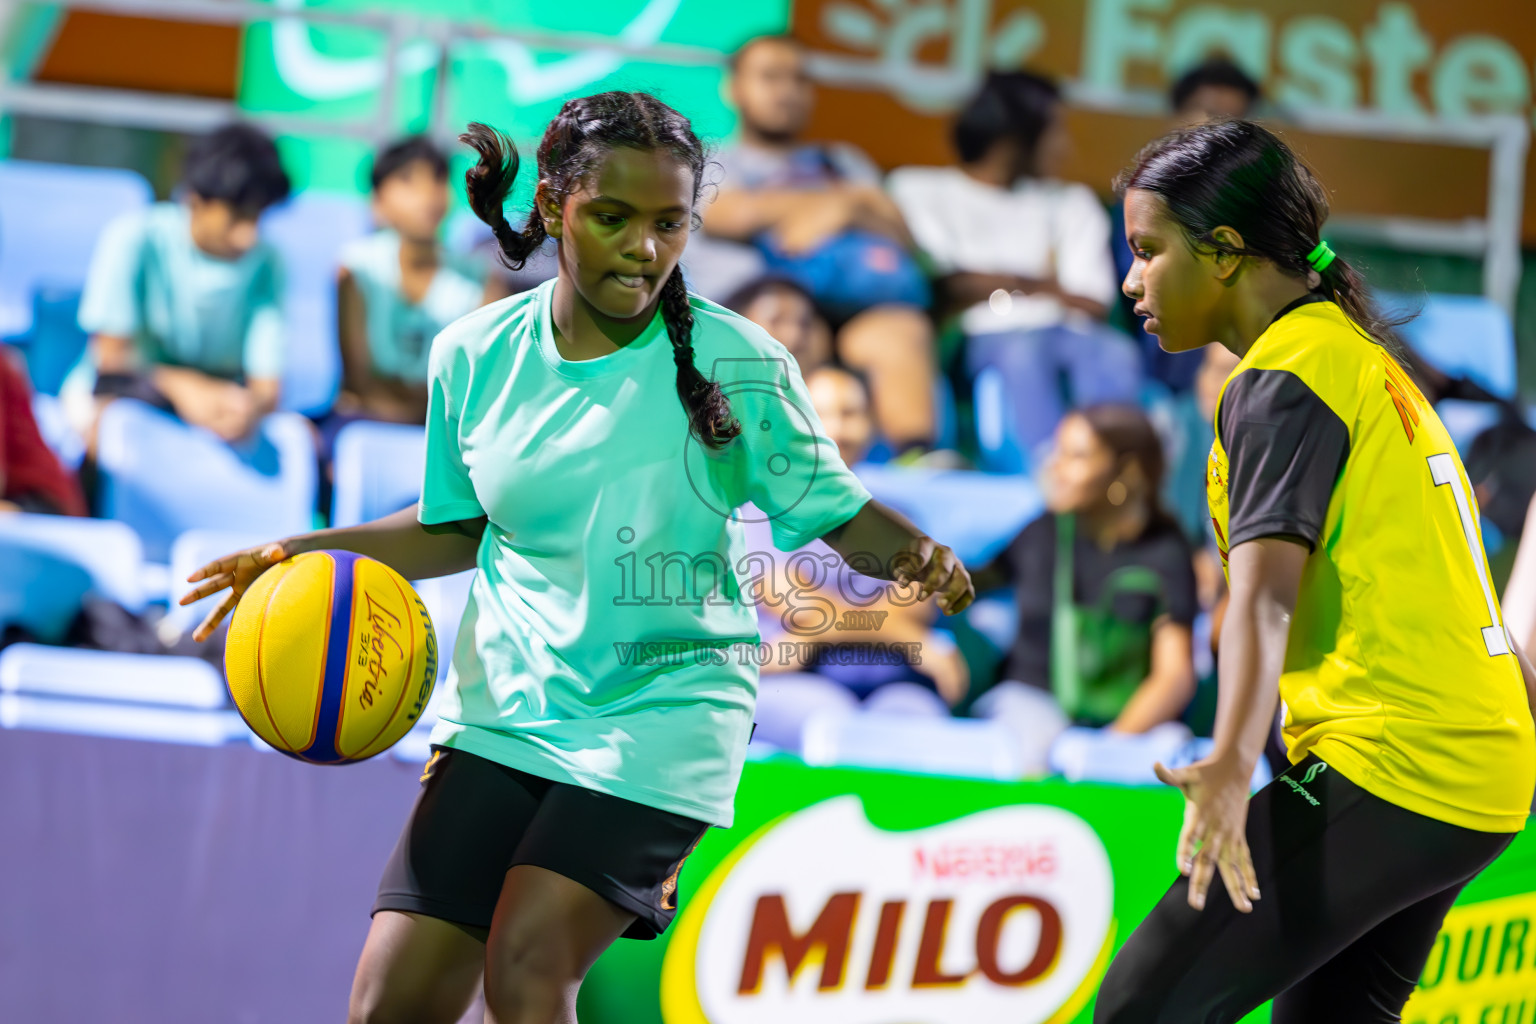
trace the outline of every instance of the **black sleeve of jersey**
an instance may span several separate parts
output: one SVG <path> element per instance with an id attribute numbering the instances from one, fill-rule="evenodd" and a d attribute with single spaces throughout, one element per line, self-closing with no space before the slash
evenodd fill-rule
<path id="1" fill-rule="evenodd" d="M 1289 371 L 1256 369 L 1243 371 L 1229 383 L 1222 401 L 1218 429 L 1228 457 L 1228 548 L 1265 536 L 1291 536 L 1303 540 L 1310 549 L 1315 549 L 1325 520 L 1328 504 L 1349 452 L 1349 429 L 1331 408 L 1297 376 Z"/>

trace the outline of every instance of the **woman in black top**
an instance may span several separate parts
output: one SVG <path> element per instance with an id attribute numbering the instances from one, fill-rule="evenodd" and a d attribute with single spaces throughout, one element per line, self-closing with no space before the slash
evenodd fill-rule
<path id="1" fill-rule="evenodd" d="M 996 687 L 978 702 L 978 714 L 1027 722 L 1025 762 L 1041 768 L 1050 743 L 1065 725 L 1107 726 L 1122 733 L 1142 733 L 1179 717 L 1195 692 L 1191 630 L 1198 608 L 1189 544 L 1159 501 L 1164 465 L 1160 441 L 1146 416 L 1134 407 L 1108 404 L 1089 407 L 1065 416 L 1057 431 L 1055 455 L 1048 469 L 1047 512 L 1029 524 L 991 563 L 972 574 L 977 591 L 1013 584 L 1018 602 L 1018 632 Z"/>

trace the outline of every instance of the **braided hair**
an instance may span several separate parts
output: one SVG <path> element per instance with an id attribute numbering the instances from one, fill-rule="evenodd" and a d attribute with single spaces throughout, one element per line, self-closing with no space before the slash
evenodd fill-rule
<path id="1" fill-rule="evenodd" d="M 568 100 L 547 129 L 536 153 L 541 189 L 563 200 L 615 148 L 626 147 L 644 151 L 665 149 L 692 169 L 695 205 L 702 185 L 706 160 L 703 146 L 686 117 L 651 95 L 640 92 L 612 91 Z M 520 160 L 514 144 L 506 135 L 482 123 L 472 122 L 459 139 L 476 150 L 480 159 L 465 175 L 469 203 L 475 214 L 493 229 L 503 264 L 516 271 L 549 237 L 536 204 L 521 231 L 512 229 L 502 210 L 518 171 Z M 695 438 L 711 449 L 720 449 L 742 432 L 717 381 L 705 377 L 695 364 L 691 340 L 695 321 L 680 266 L 675 267 L 662 288 L 660 307 L 677 367 L 676 388 Z"/>

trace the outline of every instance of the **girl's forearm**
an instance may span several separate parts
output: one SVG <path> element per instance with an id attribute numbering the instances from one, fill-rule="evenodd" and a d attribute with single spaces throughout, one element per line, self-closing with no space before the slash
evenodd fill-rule
<path id="1" fill-rule="evenodd" d="M 335 549 L 349 551 L 380 561 L 411 580 L 448 575 L 474 568 L 481 535 L 485 527 L 483 519 L 426 527 L 417 520 L 415 507 L 411 507 L 373 521 L 350 527 L 321 530 L 295 536 L 281 542 L 289 555 L 324 549 Z"/>
<path id="2" fill-rule="evenodd" d="M 850 520 L 825 535 L 822 539 L 859 573 L 884 580 L 895 580 L 894 572 L 900 563 L 897 556 L 923 537 L 923 532 L 898 512 L 873 499 L 865 504 Z M 908 569 L 917 568 L 914 562 Z"/>
<path id="3" fill-rule="evenodd" d="M 1291 620 L 1306 550 L 1287 541 L 1268 538 L 1240 545 L 1230 552 L 1231 594 L 1221 633 L 1218 698 L 1212 759 L 1234 762 L 1239 771 L 1250 773 L 1262 754 L 1273 726 L 1279 696 L 1278 682 L 1283 670 Z"/>

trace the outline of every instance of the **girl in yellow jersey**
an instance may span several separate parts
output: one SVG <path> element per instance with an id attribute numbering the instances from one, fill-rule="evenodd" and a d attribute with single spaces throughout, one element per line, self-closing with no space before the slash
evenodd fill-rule
<path id="1" fill-rule="evenodd" d="M 1466 883 L 1496 858 L 1525 825 L 1536 784 L 1535 672 L 1504 628 L 1481 545 L 1477 508 L 1453 443 L 1404 368 L 1388 325 L 1372 308 L 1360 277 L 1319 239 L 1328 206 L 1323 188 L 1281 140 L 1256 124 L 1231 120 L 1186 128 L 1148 146 L 1120 182 L 1134 263 L 1123 285 L 1165 350 L 1177 352 L 1219 342 L 1241 358 L 1219 398 L 1207 483 L 1232 595 L 1221 633 L 1220 697 L 1213 755 L 1181 771 L 1157 770 L 1187 798 L 1177 860 L 1181 876 L 1120 951 L 1097 998 L 1096 1024 L 1214 1024 L 1236 1020 L 1271 998 L 1275 1024 L 1396 1022 L 1420 974 L 1446 912 Z M 1275 717 L 1278 696 L 1291 768 L 1250 800 L 1247 783 Z"/>

